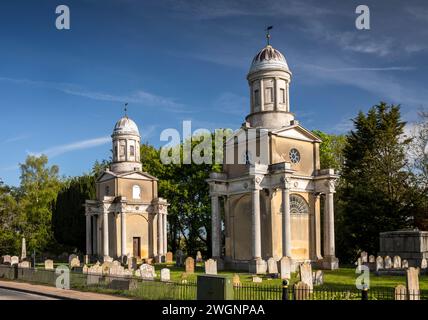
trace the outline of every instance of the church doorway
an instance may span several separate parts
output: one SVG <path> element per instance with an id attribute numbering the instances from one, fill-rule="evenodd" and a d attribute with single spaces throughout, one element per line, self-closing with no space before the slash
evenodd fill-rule
<path id="1" fill-rule="evenodd" d="M 140 256 L 140 237 L 133 237 L 133 257 L 139 258 Z"/>

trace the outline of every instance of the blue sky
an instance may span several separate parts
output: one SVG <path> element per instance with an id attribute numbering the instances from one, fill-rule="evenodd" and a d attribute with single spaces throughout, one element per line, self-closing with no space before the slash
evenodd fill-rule
<path id="1" fill-rule="evenodd" d="M 140 1 L 134 0 L 26 1 L 1 1 L 0 8 L 0 102 L 1 114 L 0 139 L 0 177 L 6 184 L 19 185 L 19 165 L 28 154 L 47 153 L 51 164 L 59 165 L 61 175 L 72 176 L 88 172 L 94 162 L 110 157 L 110 135 L 115 123 L 123 114 L 123 102 L 129 102 L 129 114 L 138 124 L 144 140 L 160 147 L 159 135 L 164 128 L 181 128 L 182 120 L 192 120 L 192 128 L 238 128 L 249 111 L 248 86 L 245 77 L 253 57 L 265 44 L 264 27 L 273 25 L 271 44 L 285 55 L 293 75 L 291 86 L 291 107 L 302 124 L 309 129 L 320 129 L 330 133 L 343 133 L 350 129 L 350 120 L 360 110 L 364 111 L 381 100 L 401 104 L 404 120 L 415 121 L 418 108 L 425 107 L 428 96 L 427 80 L 428 68 L 428 5 L 427 1 L 365 0 L 371 11 L 371 30 L 361 31 L 355 28 L 355 9 L 362 1 L 302 1 L 294 0 L 272 1 Z M 71 12 L 71 30 L 60 31 L 55 28 L 55 7 L 61 4 L 69 5 Z"/>

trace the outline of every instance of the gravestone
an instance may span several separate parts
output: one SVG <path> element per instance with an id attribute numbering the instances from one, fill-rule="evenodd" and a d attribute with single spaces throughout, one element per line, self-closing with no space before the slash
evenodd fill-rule
<path id="1" fill-rule="evenodd" d="M 9 265 L 11 264 L 11 257 L 10 255 L 6 255 L 2 257 L 2 264 Z"/>
<path id="2" fill-rule="evenodd" d="M 31 266 L 30 267 L 30 262 L 28 261 L 23 261 L 19 263 L 18 262 L 18 267 L 21 268 L 30 268 Z"/>
<path id="3" fill-rule="evenodd" d="M 71 266 L 71 261 L 75 258 L 79 259 L 77 255 L 73 254 L 71 254 L 70 256 L 69 254 L 68 261 L 69 266 Z"/>
<path id="4" fill-rule="evenodd" d="M 115 260 L 113 262 L 113 266 L 121 266 L 121 263 L 119 261 Z"/>
<path id="5" fill-rule="evenodd" d="M 178 267 L 182 267 L 184 264 L 184 254 L 182 250 L 177 250 L 176 253 L 176 266 Z"/>
<path id="6" fill-rule="evenodd" d="M 305 263 L 300 264 L 300 281 L 308 285 L 310 289 L 313 289 L 312 269 L 311 265 L 309 262 L 305 262 Z"/>
<path id="7" fill-rule="evenodd" d="M 232 282 L 233 286 L 240 286 L 241 284 L 240 278 L 238 274 L 234 274 L 233 279 L 232 277 Z"/>
<path id="8" fill-rule="evenodd" d="M 135 271 L 137 267 L 137 258 L 133 257 L 130 257 L 128 260 L 128 270 L 133 271 Z"/>
<path id="9" fill-rule="evenodd" d="M 201 252 L 199 251 L 197 251 L 196 259 L 196 263 L 198 263 L 203 261 Z"/>
<path id="10" fill-rule="evenodd" d="M 15 256 L 12 256 L 10 261 L 12 262 L 9 264 L 14 265 L 19 263 L 19 257 Z"/>
<path id="11" fill-rule="evenodd" d="M 205 273 L 208 274 L 216 275 L 217 273 L 217 261 L 212 259 L 207 259 L 209 260 L 205 261 Z"/>
<path id="12" fill-rule="evenodd" d="M 392 266 L 392 262 L 390 257 L 388 256 L 386 256 L 384 260 L 384 268 L 386 269 L 390 269 Z"/>
<path id="13" fill-rule="evenodd" d="M 194 273 L 195 266 L 194 259 L 191 257 L 187 257 L 185 261 L 185 272 L 188 273 Z"/>
<path id="14" fill-rule="evenodd" d="M 369 263 L 375 263 L 376 261 L 376 259 L 374 255 L 370 255 L 369 258 Z"/>
<path id="15" fill-rule="evenodd" d="M 53 270 L 54 268 L 53 260 L 47 259 L 49 260 L 45 260 L 44 262 L 44 266 L 45 270 Z"/>
<path id="16" fill-rule="evenodd" d="M 162 268 L 164 269 L 161 269 L 160 276 L 160 280 L 163 281 L 170 281 L 170 269 L 166 268 Z"/>
<path id="17" fill-rule="evenodd" d="M 323 285 L 323 280 L 324 282 L 323 275 L 323 271 L 321 270 L 317 270 L 317 271 L 313 273 L 313 284 L 316 285 Z"/>
<path id="18" fill-rule="evenodd" d="M 360 257 L 359 256 L 355 264 L 359 267 L 362 265 L 362 258 Z"/>
<path id="19" fill-rule="evenodd" d="M 306 300 L 309 298 L 311 291 L 311 290 L 310 286 L 306 283 L 299 281 L 294 286 L 295 300 Z"/>
<path id="20" fill-rule="evenodd" d="M 109 275 L 110 273 L 110 269 L 112 266 L 112 262 L 103 262 L 103 264 L 101 266 L 102 274 L 105 275 Z"/>
<path id="21" fill-rule="evenodd" d="M 409 266 L 408 261 L 405 259 L 403 259 L 402 262 L 402 266 L 400 266 L 404 269 L 407 269 Z"/>
<path id="22" fill-rule="evenodd" d="M 396 269 L 401 269 L 401 257 L 399 256 L 394 256 L 393 259 L 393 268 Z"/>
<path id="23" fill-rule="evenodd" d="M 428 265 L 427 259 L 425 258 L 424 257 L 421 261 L 421 269 L 427 269 Z"/>
<path id="24" fill-rule="evenodd" d="M 169 251 L 169 252 L 166 253 L 166 263 L 172 263 L 173 261 L 173 253 Z"/>
<path id="25" fill-rule="evenodd" d="M 104 256 L 103 258 L 103 262 L 113 262 L 113 258 L 109 256 Z"/>
<path id="26" fill-rule="evenodd" d="M 252 278 L 252 282 L 255 283 L 262 283 L 262 278 L 261 278 L 257 276 L 253 276 Z"/>
<path id="27" fill-rule="evenodd" d="M 420 300 L 419 281 L 419 269 L 417 268 L 411 267 L 406 270 L 406 282 L 407 290 L 409 298 L 408 300 Z"/>
<path id="28" fill-rule="evenodd" d="M 124 275 L 124 269 L 121 265 L 113 264 L 109 270 L 109 275 L 119 277 L 123 277 Z"/>
<path id="29" fill-rule="evenodd" d="M 395 300 L 407 300 L 407 291 L 405 286 L 403 285 L 399 285 L 395 287 L 395 295 L 394 293 Z"/>
<path id="30" fill-rule="evenodd" d="M 144 279 L 146 279 L 153 280 L 156 276 L 155 270 L 154 266 L 153 266 L 149 264 L 142 264 L 139 269 L 139 276 Z"/>
<path id="31" fill-rule="evenodd" d="M 281 258 L 280 263 L 280 267 L 281 279 L 291 279 L 291 258 L 285 256 Z"/>
<path id="32" fill-rule="evenodd" d="M 26 241 L 25 238 L 22 238 L 21 256 L 21 260 L 25 260 L 27 257 L 26 245 Z"/>
<path id="33" fill-rule="evenodd" d="M 70 269 L 72 269 L 76 267 L 80 267 L 80 261 L 78 257 L 74 257 L 70 262 Z"/>
<path id="34" fill-rule="evenodd" d="M 367 252 L 363 251 L 360 256 L 361 256 L 361 263 L 364 264 L 362 263 L 366 263 L 368 262 L 367 257 L 368 259 L 368 256 Z"/>
<path id="35" fill-rule="evenodd" d="M 376 271 L 381 270 L 379 269 L 384 269 L 384 262 L 382 257 L 380 256 L 379 255 L 376 259 Z"/>
<path id="36" fill-rule="evenodd" d="M 278 268 L 277 263 L 273 257 L 272 257 L 267 260 L 267 264 L 268 274 L 278 274 Z"/>

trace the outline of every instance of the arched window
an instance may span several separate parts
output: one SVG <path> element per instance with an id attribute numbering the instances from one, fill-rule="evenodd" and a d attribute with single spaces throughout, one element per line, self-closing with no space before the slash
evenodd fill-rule
<path id="1" fill-rule="evenodd" d="M 309 206 L 305 199 L 301 196 L 297 194 L 291 194 L 290 197 L 290 213 L 293 214 L 308 214 L 309 212 Z"/>
<path id="2" fill-rule="evenodd" d="M 141 190 L 140 186 L 136 185 L 134 185 L 132 191 L 132 195 L 133 199 L 140 199 L 141 197 Z"/>
<path id="3" fill-rule="evenodd" d="M 130 147 L 130 155 L 132 158 L 135 154 L 135 148 L 132 144 Z"/>

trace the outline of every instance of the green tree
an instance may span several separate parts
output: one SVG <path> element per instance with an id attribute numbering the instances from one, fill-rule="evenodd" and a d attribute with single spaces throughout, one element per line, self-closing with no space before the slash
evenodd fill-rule
<path id="1" fill-rule="evenodd" d="M 357 117 L 353 120 L 355 129 L 350 132 L 347 137 L 347 143 L 344 149 L 344 162 L 342 176 L 341 196 L 343 211 L 339 218 L 337 230 L 339 234 L 338 249 L 339 256 L 349 261 L 353 260 L 358 251 L 363 250 L 376 254 L 378 250 L 379 238 L 379 232 L 395 230 L 411 226 L 412 206 L 412 191 L 409 185 L 412 174 L 405 170 L 407 165 L 405 149 L 411 140 L 402 138 L 403 130 L 405 123 L 401 119 L 399 106 L 391 105 L 382 102 L 369 110 L 367 114 L 360 112 Z"/>
<path id="2" fill-rule="evenodd" d="M 16 231 L 19 231 L 18 225 L 19 219 L 19 209 L 12 189 L 7 186 L 0 180 L 0 255 L 13 254 L 18 254 L 20 241 Z"/>
<path id="3" fill-rule="evenodd" d="M 84 204 L 86 200 L 92 200 L 96 198 L 95 187 L 95 175 L 83 175 L 83 176 L 71 178 L 66 181 L 59 192 L 56 200 L 53 205 L 52 219 L 52 223 L 55 240 L 62 245 L 69 246 L 84 251 L 85 249 L 85 236 L 86 225 Z"/>
<path id="4" fill-rule="evenodd" d="M 312 132 L 319 137 L 323 141 L 320 145 L 320 165 L 322 169 L 332 168 L 340 172 L 342 168 L 344 160 L 343 154 L 343 150 L 346 144 L 346 135 L 340 135 L 328 134 L 323 132 L 319 130 L 313 130 Z"/>
<path id="5" fill-rule="evenodd" d="M 20 209 L 23 213 L 19 222 L 19 228 L 22 236 L 25 236 L 29 250 L 34 249 L 38 251 L 45 249 L 53 240 L 51 227 L 52 217 L 51 204 L 56 198 L 59 188 L 60 190 L 61 183 L 58 177 L 59 168 L 55 165 L 48 167 L 48 156 L 42 155 L 39 157 L 30 155 L 26 159 L 25 163 L 20 164 L 21 174 L 20 179 L 21 181 L 18 193 L 18 201 Z"/>

